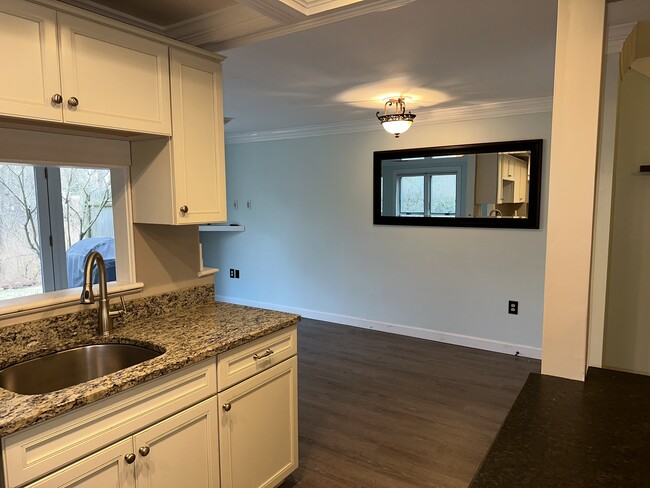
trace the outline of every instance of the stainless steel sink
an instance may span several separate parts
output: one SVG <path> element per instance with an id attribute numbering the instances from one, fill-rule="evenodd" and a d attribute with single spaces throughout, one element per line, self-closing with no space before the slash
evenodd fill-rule
<path id="1" fill-rule="evenodd" d="M 18 363 L 0 370 L 0 387 L 19 394 L 39 394 L 51 392 L 88 381 L 109 374 L 159 356 L 163 353 L 141 346 L 126 344 L 99 344 L 78 347 Z"/>

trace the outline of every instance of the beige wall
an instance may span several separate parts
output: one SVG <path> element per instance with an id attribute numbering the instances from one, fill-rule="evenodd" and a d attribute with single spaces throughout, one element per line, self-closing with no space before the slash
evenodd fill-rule
<path id="1" fill-rule="evenodd" d="M 612 232 L 607 294 L 604 358 L 603 362 L 605 367 L 650 374 L 650 279 L 650 175 L 644 176 L 632 175 L 639 170 L 639 164 L 650 164 L 650 80 L 631 69 L 625 74 L 621 84 L 616 151 L 614 198 L 612 217 Z"/>
<path id="2" fill-rule="evenodd" d="M 558 0 L 558 10 L 550 175 L 544 299 L 542 358 L 542 373 L 579 380 L 584 380 L 587 358 L 588 312 L 595 180 L 598 138 L 605 9 L 605 0 Z"/>
<path id="3" fill-rule="evenodd" d="M 186 287 L 213 283 L 213 276 L 198 278 L 197 273 L 200 268 L 199 255 L 199 238 L 197 226 L 174 226 L 134 224 L 134 240 L 136 264 L 136 280 L 145 284 L 145 290 L 138 296 L 156 294 Z"/>
<path id="4" fill-rule="evenodd" d="M 616 132 L 619 84 L 619 53 L 611 53 L 606 58 L 601 106 L 600 138 L 599 145 L 598 168 L 595 199 L 590 301 L 589 310 L 589 333 L 588 366 L 602 367 L 604 337 L 606 293 L 610 238 Z"/>

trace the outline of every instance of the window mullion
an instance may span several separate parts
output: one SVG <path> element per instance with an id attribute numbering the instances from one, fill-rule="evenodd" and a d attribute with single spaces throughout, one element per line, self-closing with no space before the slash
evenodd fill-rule
<path id="1" fill-rule="evenodd" d="M 57 167 L 47 167 L 48 179 L 47 191 L 49 216 L 52 240 L 52 251 L 54 271 L 54 282 L 56 290 L 68 289 L 67 271 L 67 267 L 63 212 L 60 169 Z"/>
<path id="2" fill-rule="evenodd" d="M 46 169 L 42 167 L 33 166 L 36 191 L 36 197 L 38 218 L 42 284 L 44 292 L 54 291 L 56 289 L 55 285 L 54 268 L 54 259 L 52 251 L 51 227 L 49 218 L 47 180 Z"/>

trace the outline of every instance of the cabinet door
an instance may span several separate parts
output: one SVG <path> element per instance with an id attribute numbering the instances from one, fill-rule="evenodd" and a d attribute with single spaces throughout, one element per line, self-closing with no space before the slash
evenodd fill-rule
<path id="1" fill-rule="evenodd" d="M 64 487 L 87 488 L 135 488 L 134 464 L 128 464 L 125 459 L 125 455 L 133 452 L 132 438 L 127 438 L 79 461 L 37 481 L 26 486 L 26 488 L 55 488 Z"/>
<path id="2" fill-rule="evenodd" d="M 148 428 L 134 436 L 134 444 L 137 457 L 136 466 L 136 487 L 141 488 L 175 488 L 182 487 L 205 488 L 219 488 L 219 482 L 217 428 L 217 398 L 213 397 Z"/>
<path id="3" fill-rule="evenodd" d="M 3 73 L 0 77 L 0 114 L 5 115 L 57 121 L 62 121 L 61 105 L 53 102 L 52 97 L 56 94 L 60 94 L 60 82 L 56 30 L 56 14 L 54 10 L 20 0 L 1 0 L 0 5 L 0 56 L 3 66 Z"/>
<path id="4" fill-rule="evenodd" d="M 214 61 L 194 54 L 171 49 L 171 82 L 173 126 L 174 136 L 172 140 L 174 185 L 176 198 L 175 206 L 178 224 L 193 224 L 226 221 L 225 158 L 224 149 L 221 66 Z M 181 212 L 180 207 L 187 207 L 187 211 Z"/>
<path id="5" fill-rule="evenodd" d="M 295 356 L 219 394 L 219 434 L 222 488 L 270 488 L 276 486 L 298 467 L 297 390 L 297 359 Z"/>
<path id="6" fill-rule="evenodd" d="M 171 135 L 168 48 L 162 44 L 59 12 L 61 78 L 64 101 L 63 116 L 65 122 L 115 129 L 167 135 Z M 74 97 L 79 103 L 74 107 L 68 103 Z"/>

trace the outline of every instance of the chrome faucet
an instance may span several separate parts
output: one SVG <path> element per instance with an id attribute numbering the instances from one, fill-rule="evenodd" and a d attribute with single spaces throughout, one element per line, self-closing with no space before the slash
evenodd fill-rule
<path id="1" fill-rule="evenodd" d="M 498 209 L 493 209 L 489 212 L 488 216 L 493 216 L 493 212 L 495 217 L 500 217 L 502 216 L 502 212 Z"/>
<path id="2" fill-rule="evenodd" d="M 112 331 L 113 317 L 121 315 L 125 312 L 124 298 L 121 298 L 122 308 L 118 310 L 111 310 L 107 289 L 107 285 L 105 264 L 103 258 L 99 252 L 93 251 L 86 257 L 84 272 L 84 283 L 80 299 L 80 304 L 94 304 L 95 298 L 92 287 L 92 273 L 94 265 L 97 265 L 99 277 L 99 297 L 98 320 L 98 333 L 104 336 L 108 336 Z"/>

